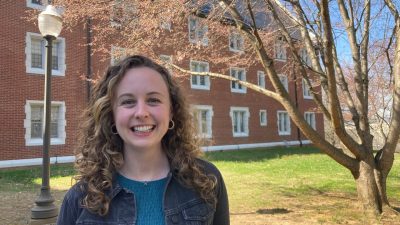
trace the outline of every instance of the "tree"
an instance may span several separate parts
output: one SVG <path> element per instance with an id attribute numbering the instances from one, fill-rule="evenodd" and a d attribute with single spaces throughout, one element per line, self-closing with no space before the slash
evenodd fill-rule
<path id="1" fill-rule="evenodd" d="M 397 41 L 400 37 L 400 19 L 398 9 L 398 2 L 392 0 L 376 1 L 361 0 L 335 1 L 322 0 L 318 1 L 286 0 L 203 0 L 193 1 L 173 0 L 169 1 L 101 0 L 80 1 L 72 0 L 59 0 L 55 2 L 65 8 L 64 20 L 71 26 L 84 20 L 92 21 L 93 45 L 100 51 L 110 51 L 109 43 L 125 47 L 129 53 L 139 52 L 157 56 L 160 49 L 174 49 L 174 57 L 177 61 L 173 68 L 187 74 L 191 72 L 179 66 L 179 61 L 189 55 L 195 54 L 201 57 L 211 58 L 215 63 L 242 64 L 260 63 L 274 88 L 270 90 L 224 75 L 223 71 L 212 73 L 191 73 L 235 81 L 278 101 L 288 112 L 292 120 L 308 139 L 331 158 L 350 171 L 356 182 L 358 196 L 367 211 L 379 214 L 390 205 L 386 193 L 386 180 L 394 160 L 394 151 L 400 135 L 400 45 Z M 316 104 L 331 126 L 341 145 L 335 146 L 309 126 L 280 81 L 271 45 L 276 38 L 284 42 L 290 61 L 283 69 L 296 70 L 296 78 L 306 82 Z M 371 109 L 371 80 L 380 72 L 374 72 L 383 63 L 388 66 L 384 71 L 385 78 L 389 77 L 390 93 L 386 107 L 390 107 L 390 119 L 384 143 L 376 154 L 373 150 L 373 137 L 370 127 L 371 123 L 369 113 Z M 219 38 L 227 36 L 231 32 L 237 32 L 245 38 L 244 53 L 229 58 L 221 56 L 221 48 L 217 43 Z M 183 48 L 176 44 L 183 38 L 187 38 L 187 32 L 181 25 L 168 30 L 170 24 L 187 24 L 187 19 L 192 14 L 204 19 L 192 21 L 202 28 L 193 35 L 194 44 Z M 344 124 L 349 121 L 354 127 L 356 134 L 350 135 Z M 342 57 L 345 48 L 350 57 Z M 214 35 L 204 35 L 208 32 Z"/>

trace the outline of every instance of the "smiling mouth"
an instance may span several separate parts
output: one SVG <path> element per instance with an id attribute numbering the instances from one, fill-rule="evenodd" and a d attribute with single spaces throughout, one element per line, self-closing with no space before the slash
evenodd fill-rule
<path id="1" fill-rule="evenodd" d="M 130 129 L 134 132 L 150 132 L 154 130 L 155 126 L 156 125 L 146 125 L 144 126 L 135 126 Z"/>

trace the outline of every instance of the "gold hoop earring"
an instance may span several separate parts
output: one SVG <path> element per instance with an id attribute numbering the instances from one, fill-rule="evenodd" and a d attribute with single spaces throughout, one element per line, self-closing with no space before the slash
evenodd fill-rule
<path id="1" fill-rule="evenodd" d="M 119 134 L 118 133 L 117 128 L 116 130 L 116 126 L 114 123 L 111 127 L 111 133 L 115 135 Z"/>
<path id="2" fill-rule="evenodd" d="M 170 122 L 171 123 L 173 124 L 167 128 L 170 130 L 174 129 L 175 125 L 174 121 L 171 119 Z"/>

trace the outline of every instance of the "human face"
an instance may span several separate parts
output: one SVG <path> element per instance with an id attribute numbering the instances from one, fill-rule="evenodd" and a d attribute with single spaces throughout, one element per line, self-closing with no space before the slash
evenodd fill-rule
<path id="1" fill-rule="evenodd" d="M 117 131 L 124 143 L 124 147 L 125 151 L 129 149 L 138 150 L 161 150 L 161 140 L 168 130 L 169 122 L 171 118 L 171 106 L 169 94 L 167 86 L 160 73 L 148 67 L 130 68 L 126 73 L 116 88 L 116 93 L 113 105 L 113 109 L 114 119 Z"/>

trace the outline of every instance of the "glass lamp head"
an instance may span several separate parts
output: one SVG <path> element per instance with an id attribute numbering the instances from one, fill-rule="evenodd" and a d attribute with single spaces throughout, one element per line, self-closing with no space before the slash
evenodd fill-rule
<path id="1" fill-rule="evenodd" d="M 62 28 L 62 20 L 61 16 L 57 11 L 55 7 L 51 5 L 48 5 L 45 10 L 45 11 L 41 12 L 38 17 L 38 21 L 39 29 L 43 37 L 49 36 L 58 37 L 61 32 Z"/>

